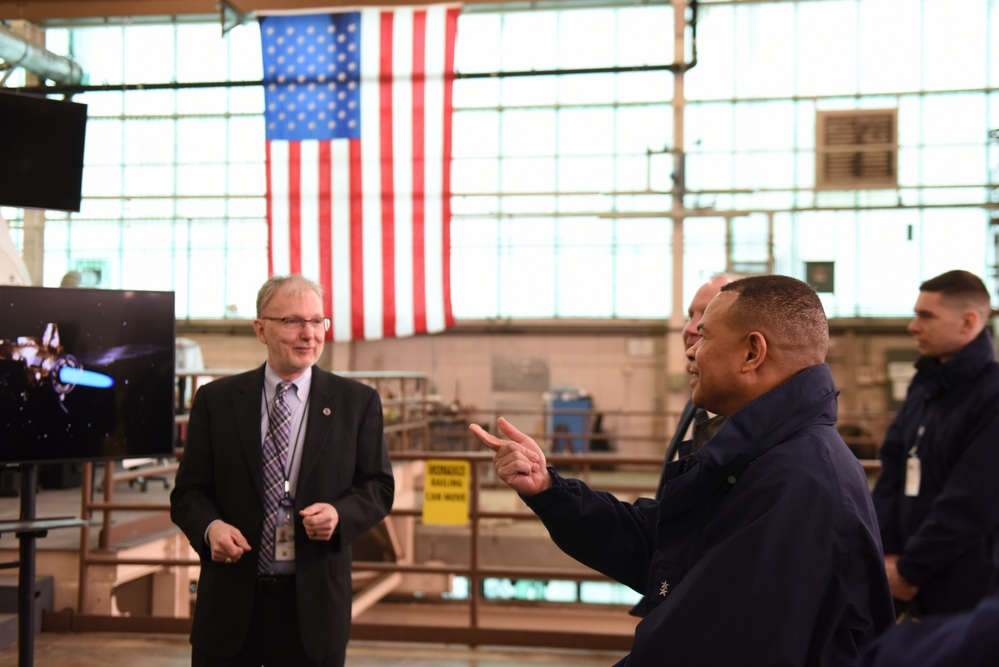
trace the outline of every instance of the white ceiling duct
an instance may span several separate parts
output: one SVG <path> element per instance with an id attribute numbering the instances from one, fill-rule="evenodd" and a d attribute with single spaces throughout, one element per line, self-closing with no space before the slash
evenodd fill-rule
<path id="1" fill-rule="evenodd" d="M 0 59 L 14 67 L 21 67 L 41 78 L 51 80 L 58 84 L 71 85 L 80 83 L 83 78 L 83 71 L 80 65 L 74 61 L 55 54 L 13 32 L 0 23 Z"/>

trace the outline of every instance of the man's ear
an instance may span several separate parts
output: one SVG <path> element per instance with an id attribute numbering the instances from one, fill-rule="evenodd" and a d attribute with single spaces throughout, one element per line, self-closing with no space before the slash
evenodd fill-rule
<path id="1" fill-rule="evenodd" d="M 961 320 L 961 333 L 970 336 L 976 336 L 982 327 L 982 319 L 981 315 L 977 310 L 971 309 L 967 309 L 962 313 Z"/>
<path id="2" fill-rule="evenodd" d="M 264 329 L 263 322 L 256 318 L 253 322 L 253 326 L 256 336 L 260 342 L 266 344 L 267 340 L 264 333 Z"/>
<path id="3" fill-rule="evenodd" d="M 744 349 L 746 358 L 742 368 L 743 372 L 753 371 L 757 370 L 766 357 L 767 351 L 767 343 L 762 333 L 755 331 L 748 334 L 744 342 Z"/>

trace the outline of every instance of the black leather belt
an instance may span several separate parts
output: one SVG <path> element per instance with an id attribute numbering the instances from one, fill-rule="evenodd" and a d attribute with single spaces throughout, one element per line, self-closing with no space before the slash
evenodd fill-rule
<path id="1" fill-rule="evenodd" d="M 257 591 L 260 592 L 270 593 L 285 592 L 294 590 L 295 584 L 295 575 L 262 575 L 257 577 Z"/>

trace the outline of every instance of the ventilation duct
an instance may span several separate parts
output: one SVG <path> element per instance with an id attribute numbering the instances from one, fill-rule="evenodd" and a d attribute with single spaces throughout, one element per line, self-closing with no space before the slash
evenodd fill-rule
<path id="1" fill-rule="evenodd" d="M 71 60 L 55 54 L 36 44 L 32 43 L 0 24 L 0 58 L 12 67 L 21 67 L 42 79 L 51 80 L 58 84 L 69 85 L 79 84 L 83 78 L 83 71 L 79 64 Z"/>

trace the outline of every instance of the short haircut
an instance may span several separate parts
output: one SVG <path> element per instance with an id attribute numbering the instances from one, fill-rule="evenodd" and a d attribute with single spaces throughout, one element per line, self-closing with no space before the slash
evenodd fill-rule
<path id="1" fill-rule="evenodd" d="M 939 275 L 924 282 L 920 286 L 920 291 L 940 293 L 944 300 L 952 306 L 961 310 L 970 309 L 976 310 L 982 315 L 983 320 L 987 320 L 991 313 L 991 299 L 988 291 L 983 281 L 975 274 L 962 270 L 952 270 Z"/>
<path id="2" fill-rule="evenodd" d="M 300 293 L 311 291 L 317 295 L 322 302 L 323 290 L 319 284 L 299 274 L 294 274 L 287 276 L 271 276 L 259 289 L 256 302 L 256 317 L 261 317 L 265 308 L 279 290 L 286 288 L 295 293 Z"/>
<path id="3" fill-rule="evenodd" d="M 788 276 L 776 275 L 765 275 L 745 278 L 729 283 L 721 288 L 721 292 L 732 292 L 739 294 L 730 311 L 731 323 L 748 331 L 760 331 L 770 345 L 774 345 L 790 358 L 799 358 L 802 363 L 809 365 L 823 362 L 828 351 L 829 341 L 829 326 L 822 304 L 814 289 L 804 282 Z"/>

